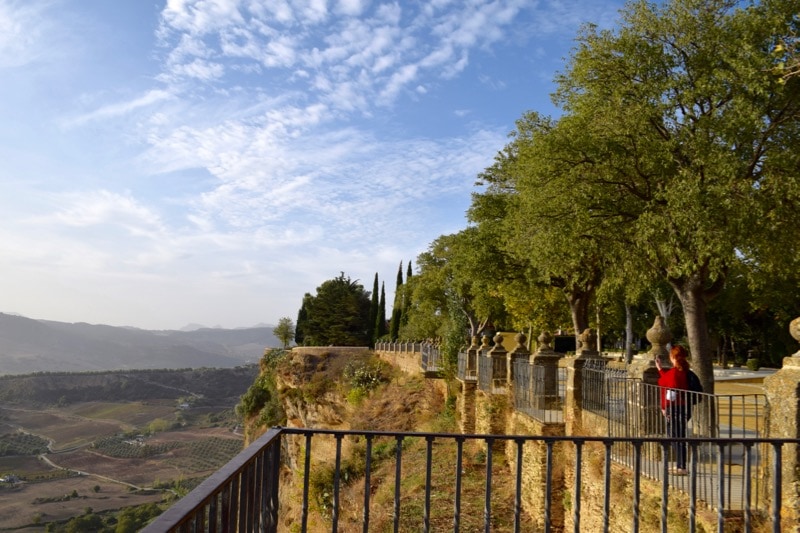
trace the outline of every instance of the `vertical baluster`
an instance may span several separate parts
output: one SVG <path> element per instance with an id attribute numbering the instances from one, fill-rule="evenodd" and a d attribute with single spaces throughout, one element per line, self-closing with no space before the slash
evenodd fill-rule
<path id="1" fill-rule="evenodd" d="M 521 508 L 522 480 L 523 445 L 524 439 L 515 439 L 516 447 L 515 489 L 514 510 L 514 532 L 518 533 L 520 529 Z"/>
<path id="2" fill-rule="evenodd" d="M 338 531 L 339 501 L 339 491 L 341 475 L 341 451 L 343 435 L 338 432 L 335 436 L 336 444 L 334 477 L 333 498 L 332 532 L 335 533 Z"/>
<path id="3" fill-rule="evenodd" d="M 773 485 L 772 489 L 773 499 L 772 513 L 773 525 L 772 529 L 773 533 L 781 533 L 781 525 L 782 489 L 782 443 L 773 443 Z"/>
<path id="4" fill-rule="evenodd" d="M 366 434 L 366 449 L 364 483 L 363 526 L 363 533 L 368 533 L 369 529 L 370 509 L 371 481 L 371 462 L 373 434 Z"/>
<path id="5" fill-rule="evenodd" d="M 641 454 L 642 442 L 636 439 L 633 443 L 634 462 L 633 495 L 633 524 L 632 533 L 638 533 L 639 529 L 640 515 L 641 477 Z"/>
<path id="6" fill-rule="evenodd" d="M 751 523 L 750 519 L 751 509 L 751 470 L 752 466 L 751 455 L 752 445 L 748 442 L 744 447 L 744 465 L 742 498 L 743 500 L 744 526 L 745 533 L 749 533 L 751 530 Z"/>
<path id="7" fill-rule="evenodd" d="M 312 433 L 309 431 L 306 435 L 305 444 L 304 470 L 303 485 L 303 498 L 302 507 L 301 530 L 303 532 L 307 531 L 309 506 L 310 467 L 311 461 Z"/>
<path id="8" fill-rule="evenodd" d="M 718 445 L 717 468 L 718 487 L 717 516 L 717 525 L 718 533 L 724 533 L 724 519 L 725 497 L 725 446 L 721 441 Z"/>
<path id="9" fill-rule="evenodd" d="M 486 474 L 485 491 L 484 514 L 484 527 L 485 533 L 490 533 L 491 527 L 491 495 L 493 452 L 492 454 L 494 439 L 492 438 L 486 438 Z"/>
<path id="10" fill-rule="evenodd" d="M 463 449 L 464 437 L 456 437 L 457 450 L 456 453 L 456 478 L 453 527 L 454 525 L 454 533 L 459 533 L 460 527 L 461 501 L 462 476 L 463 466 Z"/>
<path id="11" fill-rule="evenodd" d="M 695 533 L 696 529 L 696 510 L 697 495 L 698 467 L 698 458 L 697 443 L 693 443 L 690 445 L 691 455 L 689 459 L 690 465 L 689 496 L 689 533 Z"/>
<path id="12" fill-rule="evenodd" d="M 574 493 L 573 511 L 574 533 L 580 533 L 581 503 L 582 475 L 582 456 L 583 440 L 575 440 L 575 481 L 573 493 Z"/>
<path id="13" fill-rule="evenodd" d="M 551 529 L 551 513 L 552 491 L 553 456 L 553 441 L 547 438 L 546 443 L 546 476 L 545 499 L 545 511 L 544 515 L 545 523 L 545 533 L 549 533 Z"/>
<path id="14" fill-rule="evenodd" d="M 430 530 L 430 516 L 431 512 L 430 507 L 432 476 L 432 449 L 434 438 L 432 435 L 426 435 L 426 467 L 425 490 L 425 497 L 423 515 L 423 529 L 424 533 L 428 533 Z"/>
<path id="15" fill-rule="evenodd" d="M 400 501 L 401 479 L 402 446 L 403 437 L 401 434 L 396 437 L 397 441 L 396 446 L 396 460 L 395 483 L 394 506 L 394 532 L 399 533 L 400 511 Z"/>
<path id="16" fill-rule="evenodd" d="M 662 533 L 667 533 L 668 504 L 669 484 L 669 460 L 668 462 L 669 444 L 667 441 L 660 441 L 662 458 L 661 465 L 662 492 L 661 511 L 661 529 Z"/>
<path id="17" fill-rule="evenodd" d="M 604 441 L 605 451 L 604 487 L 603 521 L 603 529 L 604 533 L 609 533 L 610 511 L 610 495 L 611 489 L 610 485 L 611 475 L 611 451 L 612 441 Z"/>

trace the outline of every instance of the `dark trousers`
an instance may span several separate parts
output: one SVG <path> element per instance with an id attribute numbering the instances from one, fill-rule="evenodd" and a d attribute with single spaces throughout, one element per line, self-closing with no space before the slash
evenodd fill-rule
<path id="1" fill-rule="evenodd" d="M 667 436 L 671 438 L 686 438 L 687 420 L 686 406 L 673 404 L 670 404 L 666 410 Z M 685 442 L 678 442 L 676 441 L 672 443 L 672 448 L 676 463 L 676 467 L 684 469 L 686 468 L 687 451 Z"/>

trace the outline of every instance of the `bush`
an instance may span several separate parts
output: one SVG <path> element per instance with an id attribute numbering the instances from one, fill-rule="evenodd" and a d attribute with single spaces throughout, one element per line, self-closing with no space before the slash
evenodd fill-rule
<path id="1" fill-rule="evenodd" d="M 755 358 L 749 358 L 751 359 L 747 359 L 746 364 L 747 368 L 752 371 L 757 371 L 760 367 L 760 363 L 759 359 Z"/>

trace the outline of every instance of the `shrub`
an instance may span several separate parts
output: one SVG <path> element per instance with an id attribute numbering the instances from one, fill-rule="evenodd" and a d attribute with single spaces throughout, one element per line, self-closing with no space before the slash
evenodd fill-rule
<path id="1" fill-rule="evenodd" d="M 751 359 L 747 359 L 746 364 L 747 368 L 752 371 L 756 371 L 759 370 L 760 366 L 760 361 L 756 358 L 749 358 Z"/>

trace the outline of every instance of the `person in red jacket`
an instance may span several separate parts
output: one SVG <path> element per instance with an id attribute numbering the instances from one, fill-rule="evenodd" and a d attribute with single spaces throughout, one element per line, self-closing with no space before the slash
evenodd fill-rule
<path id="1" fill-rule="evenodd" d="M 660 359 L 656 357 L 656 366 L 660 373 L 658 384 L 660 388 L 661 398 L 661 408 L 666 418 L 667 436 L 677 439 L 686 438 L 687 412 L 691 407 L 687 405 L 687 391 L 689 387 L 688 379 L 689 369 L 688 354 L 684 346 L 674 345 L 670 351 L 669 356 L 673 368 L 663 369 Z M 687 474 L 686 465 L 686 443 L 675 441 L 672 445 L 676 466 L 669 471 L 673 474 L 682 475 Z"/>

